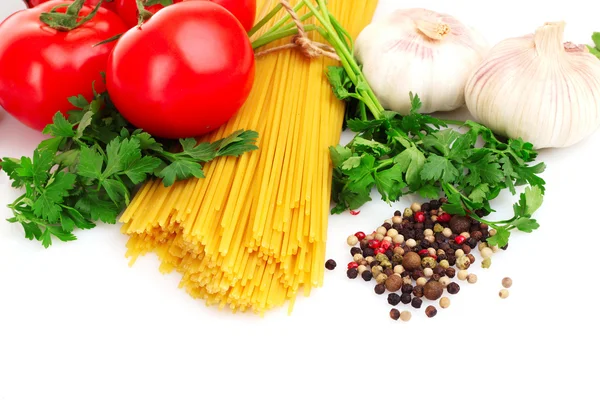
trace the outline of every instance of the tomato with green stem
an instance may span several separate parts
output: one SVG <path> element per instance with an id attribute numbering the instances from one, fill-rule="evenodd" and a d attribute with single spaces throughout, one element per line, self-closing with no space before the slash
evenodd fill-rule
<path id="1" fill-rule="evenodd" d="M 118 41 L 109 59 L 106 78 L 108 92 L 120 113 L 133 124 L 157 136 L 171 138 L 191 137 L 205 134 L 221 126 L 235 114 L 246 100 L 253 85 L 255 68 L 254 54 L 248 36 L 239 22 L 222 7 L 206 1 L 194 1 L 172 5 L 159 12 L 147 21 L 142 29 L 130 29 Z"/>
<path id="2" fill-rule="evenodd" d="M 116 5 L 115 0 L 104 0 L 101 6 L 112 11 L 116 13 Z M 24 0 L 25 3 L 29 8 L 34 7 L 47 2 L 51 0 Z M 90 7 L 95 7 L 101 0 L 86 0 L 84 4 Z"/>
<path id="3" fill-rule="evenodd" d="M 100 42 L 125 32 L 127 28 L 116 14 L 103 8 L 97 8 L 95 15 L 93 9 L 83 5 L 83 0 L 68 3 L 70 7 L 65 7 L 65 0 L 53 0 L 33 8 L 16 12 L 0 24 L 0 105 L 18 120 L 34 129 L 41 130 L 52 121 L 52 118 L 57 111 L 66 112 L 74 108 L 66 99 L 80 94 L 89 99 L 93 96 L 92 83 L 96 82 L 96 90 L 103 91 L 104 87 L 101 73 L 105 71 L 109 54 L 114 46 L 114 42 L 99 46 L 94 46 Z"/>

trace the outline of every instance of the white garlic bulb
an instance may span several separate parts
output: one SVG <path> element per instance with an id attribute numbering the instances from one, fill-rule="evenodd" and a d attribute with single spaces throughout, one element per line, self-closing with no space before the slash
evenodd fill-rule
<path id="1" fill-rule="evenodd" d="M 474 117 L 497 133 L 512 138 L 521 138 L 532 143 L 536 149 L 551 147 L 566 147 L 574 144 L 600 129 L 600 60 L 590 54 L 586 47 L 563 42 L 564 22 L 546 23 L 532 35 L 504 40 L 494 47 L 469 80 L 465 90 L 467 107 Z"/>
<path id="2" fill-rule="evenodd" d="M 454 110 L 464 105 L 464 86 L 473 69 L 479 65 L 488 47 L 482 36 L 450 15 L 442 14 L 421 8 L 398 10 L 368 25 L 359 35 L 355 44 L 355 55 L 363 67 L 364 73 L 375 94 L 384 108 L 404 114 L 408 113 L 411 107 L 409 93 L 418 94 L 423 104 L 419 112 L 426 113 Z"/>

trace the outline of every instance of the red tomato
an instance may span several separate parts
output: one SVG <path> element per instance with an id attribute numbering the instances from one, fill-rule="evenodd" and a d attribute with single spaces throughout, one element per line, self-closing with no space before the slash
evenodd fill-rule
<path id="1" fill-rule="evenodd" d="M 96 81 L 96 90 L 103 90 L 103 81 L 100 73 L 106 69 L 106 64 L 114 43 L 93 47 L 97 43 L 112 37 L 125 31 L 126 27 L 116 14 L 105 9 L 100 9 L 94 18 L 76 29 L 69 31 L 57 31 L 40 22 L 40 13 L 49 11 L 57 5 L 66 3 L 62 0 L 53 0 L 34 8 L 16 12 L 0 24 L 0 94 L 0 105 L 17 119 L 32 128 L 40 130 L 51 121 L 54 114 L 58 111 L 65 112 L 73 108 L 67 100 L 68 97 L 81 94 L 88 98 L 92 97 L 92 82 Z M 81 15 L 87 15 L 93 10 L 85 5 L 81 11 Z"/>
<path id="2" fill-rule="evenodd" d="M 128 27 L 132 27 L 138 25 L 138 16 L 137 9 L 136 0 L 115 0 L 116 11 Z M 153 13 L 155 13 L 165 7 L 159 4 L 158 4 L 144 8 Z M 179 3 L 183 0 L 171 0 L 175 3 Z"/>
<path id="3" fill-rule="evenodd" d="M 116 13 L 116 9 L 115 0 L 104 0 L 102 7 L 106 8 Z M 26 5 L 30 8 L 33 7 L 40 5 L 40 4 L 48 2 L 50 0 L 25 0 Z M 101 1 L 99 0 L 86 0 L 84 4 L 93 8 Z"/>
<path id="4" fill-rule="evenodd" d="M 140 29 L 130 29 L 119 40 L 109 58 L 107 73 L 107 89 L 114 103 L 123 116 L 136 126 L 158 136 L 169 138 L 193 137 L 207 133 L 221 126 L 237 112 L 249 95 L 254 80 L 255 64 L 253 51 L 248 36 L 238 21 L 222 7 L 203 0 L 172 5 L 159 12 Z"/>

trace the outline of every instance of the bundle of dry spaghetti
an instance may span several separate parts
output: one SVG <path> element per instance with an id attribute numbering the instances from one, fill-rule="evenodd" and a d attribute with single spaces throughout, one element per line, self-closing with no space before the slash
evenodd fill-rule
<path id="1" fill-rule="evenodd" d="M 240 112 L 208 140 L 214 140 L 240 129 L 250 129 L 259 132 L 258 150 L 236 158 L 221 158 L 205 165 L 206 178 L 183 181 L 166 189 L 160 181 L 149 182 L 139 192 L 122 217 L 123 232 L 129 235 L 128 254 L 133 263 L 141 253 L 156 252 L 161 260 L 161 271 L 167 273 L 175 270 L 182 274 L 181 286 L 196 298 L 205 299 L 207 303 L 242 311 L 251 310 L 260 313 L 290 301 L 290 311 L 299 290 L 309 295 L 311 288 L 322 286 L 332 170 L 327 147 L 339 143 L 345 106 L 334 95 L 325 75 L 326 66 L 336 64 L 333 60 L 323 57 L 309 59 L 299 51 L 289 48 L 257 58 L 257 73 L 252 93 Z M 354 37 L 371 20 L 377 0 L 331 0 L 328 8 Z M 276 0 L 259 0 L 259 9 L 269 10 L 277 4 Z"/>

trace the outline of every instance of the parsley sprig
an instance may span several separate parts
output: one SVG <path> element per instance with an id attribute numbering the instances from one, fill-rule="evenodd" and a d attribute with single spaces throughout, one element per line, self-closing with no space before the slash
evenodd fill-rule
<path id="1" fill-rule="evenodd" d="M 75 240 L 74 229 L 92 229 L 98 221 L 114 224 L 121 211 L 128 205 L 137 186 L 149 178 L 161 178 L 165 186 L 170 186 L 176 181 L 193 177 L 204 178 L 202 164 L 220 156 L 237 156 L 256 149 L 257 133 L 252 131 L 238 131 L 218 141 L 198 143 L 195 139 L 185 139 L 178 141 L 159 141 L 143 130 L 132 127 L 117 111 L 107 94 L 97 94 L 90 103 L 82 95 L 68 99 L 77 108 L 69 113 L 68 120 L 59 111 L 43 132 L 51 137 L 39 144 L 32 157 L 5 158 L 0 161 L 0 166 L 12 181 L 12 187 L 24 189 L 25 193 L 8 206 L 14 214 L 8 221 L 22 225 L 26 238 L 40 240 L 45 248 L 50 246 L 54 237 L 64 242 Z"/>
<path id="2" fill-rule="evenodd" d="M 407 116 L 385 110 L 376 97 L 353 54 L 353 43 L 350 36 L 328 10 L 325 0 L 301 0 L 321 24 L 316 29 L 332 46 L 341 60 L 341 67 L 330 67 L 327 73 L 336 97 L 348 102 L 346 124 L 356 135 L 348 145 L 329 148 L 334 169 L 332 197 L 336 205 L 331 212 L 337 213 L 358 208 L 370 200 L 372 191 L 375 187 L 384 201 L 392 202 L 409 193 L 416 193 L 427 198 L 438 198 L 443 192 L 449 201 L 443 208 L 449 213 L 470 216 L 495 228 L 498 233 L 487 241 L 492 245 L 505 246 L 513 229 L 530 232 L 539 226 L 532 216 L 542 203 L 546 183 L 538 176 L 546 169 L 543 163 L 532 164 L 538 156 L 531 144 L 520 139 L 498 140 L 489 128 L 471 121 L 457 123 L 467 130 L 463 133 L 447 127 L 456 121 L 444 121 L 418 112 L 422 105 L 418 95 L 411 95 L 412 109 Z M 511 219 L 495 222 L 487 221 L 482 218 L 493 211 L 490 202 L 505 189 L 516 195 L 516 186 L 529 185 L 513 207 L 514 215 Z"/>

